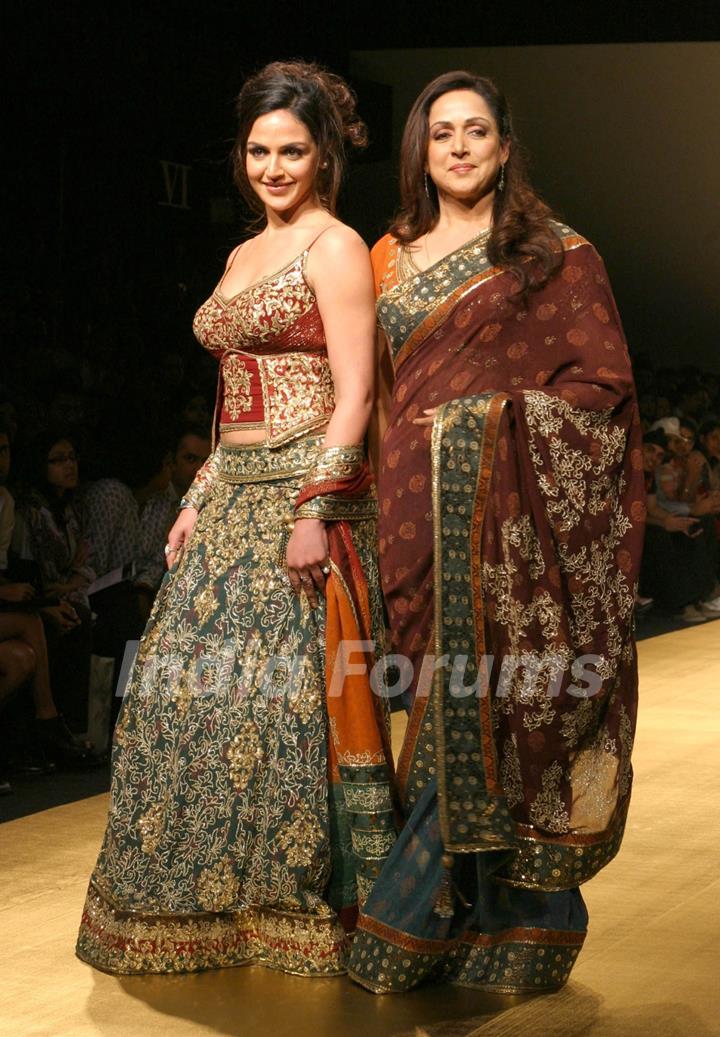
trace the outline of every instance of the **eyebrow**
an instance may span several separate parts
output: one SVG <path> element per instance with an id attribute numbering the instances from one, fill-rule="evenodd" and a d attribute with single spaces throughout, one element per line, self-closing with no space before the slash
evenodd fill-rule
<path id="1" fill-rule="evenodd" d="M 299 148 L 307 146 L 307 142 L 299 141 L 291 141 L 291 142 L 282 143 L 281 147 L 294 147 Z M 268 146 L 259 142 L 248 140 L 246 146 L 247 147 L 266 147 Z"/>
<path id="2" fill-rule="evenodd" d="M 481 122 L 491 126 L 491 121 L 483 116 L 477 116 L 466 119 L 464 123 L 465 126 L 475 123 Z M 447 120 L 443 120 L 435 123 L 430 126 L 430 130 L 431 130 L 437 127 L 452 127 L 453 123 Z"/>

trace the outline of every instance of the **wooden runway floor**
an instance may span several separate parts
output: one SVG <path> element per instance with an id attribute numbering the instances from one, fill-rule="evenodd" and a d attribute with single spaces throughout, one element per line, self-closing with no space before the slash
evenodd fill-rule
<path id="1" fill-rule="evenodd" d="M 703 1037 L 720 1033 L 717 987 L 720 976 L 720 904 L 718 794 L 720 714 L 720 625 L 709 624 L 641 642 L 641 709 L 635 757 L 635 790 L 625 842 L 617 860 L 583 889 L 590 912 L 590 933 L 569 985 L 557 995 L 521 1000 L 451 988 L 429 988 L 404 996 L 372 997 L 345 979 L 308 980 L 255 967 L 223 970 L 190 976 L 118 978 L 98 973 L 74 958 L 73 946 L 85 889 L 104 827 L 107 796 L 102 795 L 0 825 L 0 872 L 3 892 L 0 913 L 0 1030 L 1 1037 L 154 1037 L 219 1034 L 246 1037 L 365 1037 L 581 1037 Z"/>

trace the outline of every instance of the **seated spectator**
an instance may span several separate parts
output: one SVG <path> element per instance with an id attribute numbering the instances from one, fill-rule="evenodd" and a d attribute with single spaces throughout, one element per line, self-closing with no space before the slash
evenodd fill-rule
<path id="1" fill-rule="evenodd" d="M 76 506 L 75 497 L 79 482 L 78 456 L 71 437 L 47 432 L 37 436 L 30 446 L 23 481 L 23 489 L 18 500 L 12 548 L 20 558 L 36 560 L 42 573 L 44 594 L 54 594 L 82 605 L 87 605 L 87 589 L 96 576 L 88 561 L 89 545 L 83 534 L 81 512 Z"/>
<path id="2" fill-rule="evenodd" d="M 69 434 L 45 431 L 38 434 L 28 446 L 24 472 L 24 487 L 16 500 L 16 519 L 11 548 L 20 560 L 35 562 L 40 575 L 39 593 L 58 597 L 60 603 L 42 610 L 49 651 L 51 681 L 56 701 L 71 730 L 77 733 L 87 731 L 90 660 L 92 649 L 91 615 L 86 591 L 96 575 L 89 564 L 89 551 L 75 497 L 79 480 L 78 461 L 73 439 Z"/>
<path id="3" fill-rule="evenodd" d="M 8 572 L 8 548 L 13 535 L 14 519 L 14 501 L 5 485 L 10 469 L 10 438 L 7 429 L 0 420 L 0 524 L 2 531 L 0 542 L 0 710 L 18 688 L 27 685 L 33 698 L 35 722 L 35 740 L 42 750 L 56 761 L 73 766 L 95 763 L 89 750 L 73 737 L 56 706 L 51 688 L 46 637 L 38 611 L 33 611 L 33 603 L 37 598 L 35 588 L 28 582 L 10 580 Z M 67 611 L 68 617 L 75 613 L 69 605 Z"/>
<path id="4" fill-rule="evenodd" d="M 19 688 L 25 684 L 32 674 L 34 665 L 34 656 L 32 650 L 26 645 L 19 641 L 12 639 L 0 641 L 0 713 L 6 701 Z M 8 767 L 3 754 L 0 758 L 0 795 L 8 795 L 13 791 L 9 778 Z"/>
<path id="5" fill-rule="evenodd" d="M 191 485 L 199 469 L 207 459 L 211 450 L 211 439 L 207 429 L 196 425 L 187 425 L 181 428 L 172 456 L 171 467 L 171 475 L 168 493 L 177 506 Z"/>
<path id="6" fill-rule="evenodd" d="M 707 494 L 709 487 L 709 468 L 707 460 L 701 450 L 697 448 L 698 427 L 695 421 L 688 417 L 680 417 L 679 422 L 679 434 L 682 445 L 677 461 L 683 473 L 681 492 L 682 499 L 689 503 L 694 503 L 699 497 Z"/>
<path id="7" fill-rule="evenodd" d="M 83 769 L 96 766 L 99 761 L 91 747 L 72 734 L 64 718 L 58 711 L 51 687 L 47 642 L 42 621 L 37 613 L 2 609 L 0 613 L 0 711 L 4 708 L 10 698 L 21 687 L 26 686 L 32 699 L 34 726 L 29 745 L 32 760 L 39 760 L 35 748 L 39 749 L 41 763 L 31 769 L 42 770 L 46 760 L 71 769 Z M 0 585 L 0 601 L 7 602 L 4 592 L 24 586 L 27 595 L 24 600 L 27 605 L 32 603 L 33 589 L 27 585 Z"/>
<path id="8" fill-rule="evenodd" d="M 703 517 L 720 508 L 720 494 L 711 496 L 692 507 L 687 502 L 667 500 L 661 505 L 657 489 L 656 472 L 665 459 L 669 438 L 661 427 L 645 434 L 643 441 L 643 461 L 646 479 L 647 501 L 647 524 L 640 579 L 640 594 L 652 597 L 660 608 L 675 614 L 685 622 L 695 623 L 720 616 L 720 604 L 711 555 L 702 521 Z"/>
<path id="9" fill-rule="evenodd" d="M 720 418 L 710 418 L 702 423 L 699 429 L 699 445 L 707 463 L 709 490 L 715 490 L 720 489 Z"/>
<path id="10" fill-rule="evenodd" d="M 165 571 L 164 547 L 168 531 L 176 517 L 177 505 L 169 492 L 172 463 L 172 455 L 163 437 L 146 428 L 139 430 L 135 442 L 131 436 L 122 443 L 122 453 L 111 464 L 119 478 L 101 478 L 88 485 L 83 494 L 84 515 L 89 536 L 93 546 L 93 561 L 100 575 L 132 562 L 135 568 L 133 583 L 140 626 L 138 634 L 123 639 L 134 639 L 139 636 Z M 119 618 L 118 610 L 113 606 L 115 617 L 112 621 L 117 628 Z M 94 595 L 93 606 L 97 610 L 101 604 Z"/>

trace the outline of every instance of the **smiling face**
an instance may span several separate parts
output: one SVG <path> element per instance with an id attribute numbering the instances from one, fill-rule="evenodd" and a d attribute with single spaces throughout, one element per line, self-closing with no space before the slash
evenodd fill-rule
<path id="1" fill-rule="evenodd" d="M 279 214 L 289 213 L 315 195 L 315 182 L 320 159 L 317 146 L 305 125 L 286 109 L 278 109 L 259 117 L 251 128 L 245 150 L 245 166 L 248 179 L 253 189 L 267 210 L 271 210 Z"/>
<path id="2" fill-rule="evenodd" d="M 474 90 L 454 90 L 440 96 L 432 105 L 428 115 L 429 135 L 427 157 L 427 170 L 439 192 L 472 204 L 494 190 L 501 166 L 506 162 L 509 154 L 509 143 L 502 143 L 495 119 L 486 101 Z"/>

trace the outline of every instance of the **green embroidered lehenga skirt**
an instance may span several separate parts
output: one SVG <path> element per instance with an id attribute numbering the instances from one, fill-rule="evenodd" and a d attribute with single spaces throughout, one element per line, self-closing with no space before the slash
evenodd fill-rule
<path id="1" fill-rule="evenodd" d="M 142 640 L 115 731 L 109 821 L 88 893 L 77 946 L 78 956 L 98 968 L 117 973 L 180 972 L 257 962 L 302 975 L 330 975 L 344 972 L 349 942 L 339 915 L 354 880 L 351 839 L 343 804 L 328 781 L 328 723 L 325 698 L 323 603 L 314 611 L 292 592 L 285 567 L 286 525 L 303 480 L 317 454 L 320 440 L 312 438 L 273 450 L 266 447 L 219 448 L 220 476 L 173 571 L 165 577 Z M 353 522 L 353 540 L 367 578 L 376 634 L 381 628 L 373 520 Z"/>

